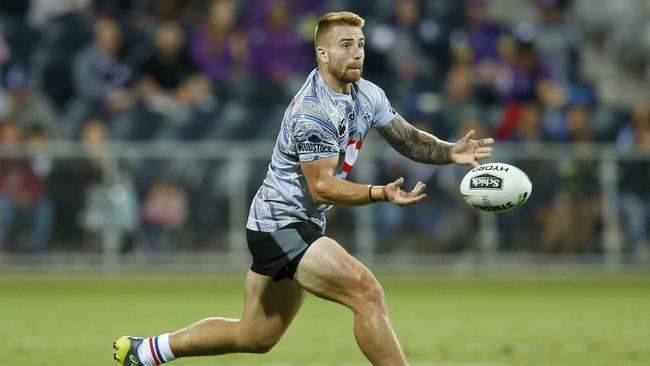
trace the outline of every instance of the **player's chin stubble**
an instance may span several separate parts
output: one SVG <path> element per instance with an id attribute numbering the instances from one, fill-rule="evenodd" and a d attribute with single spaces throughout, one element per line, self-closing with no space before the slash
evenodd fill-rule
<path id="1" fill-rule="evenodd" d="M 355 73 L 355 70 L 349 68 L 345 68 L 341 70 L 336 70 L 334 74 L 339 81 L 346 83 L 350 83 L 358 81 L 361 77 L 363 70 L 363 68 L 359 69 L 359 71 Z"/>

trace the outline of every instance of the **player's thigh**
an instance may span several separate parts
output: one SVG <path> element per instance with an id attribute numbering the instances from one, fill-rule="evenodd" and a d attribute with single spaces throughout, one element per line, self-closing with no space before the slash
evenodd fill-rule
<path id="1" fill-rule="evenodd" d="M 242 338 L 251 337 L 271 342 L 277 341 L 291 323 L 303 302 L 305 294 L 303 289 L 294 282 L 288 279 L 275 281 L 270 277 L 261 275 L 249 270 L 245 285 L 245 295 L 243 312 L 240 321 L 240 330 Z"/>
<path id="2" fill-rule="evenodd" d="M 304 289 L 320 297 L 341 303 L 354 309 L 359 304 L 366 304 L 370 301 L 383 302 L 383 292 L 375 277 L 364 265 L 351 255 L 334 240 L 327 237 L 322 237 L 313 243 L 306 252 L 299 265 L 294 278 Z"/>

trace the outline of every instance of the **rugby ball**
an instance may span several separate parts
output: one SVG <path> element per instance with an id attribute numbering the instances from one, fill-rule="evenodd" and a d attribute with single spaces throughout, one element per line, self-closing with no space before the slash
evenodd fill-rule
<path id="1" fill-rule="evenodd" d="M 511 210 L 524 204 L 530 196 L 532 191 L 532 185 L 527 175 L 520 169 L 512 165 L 501 163 L 487 163 L 474 168 L 465 175 L 460 186 L 460 191 L 463 197 L 468 204 L 480 210 L 492 212 L 503 212 Z"/>

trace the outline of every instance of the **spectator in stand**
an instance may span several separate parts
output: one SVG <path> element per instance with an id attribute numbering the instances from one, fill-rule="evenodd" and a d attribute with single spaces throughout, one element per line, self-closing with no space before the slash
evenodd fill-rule
<path id="1" fill-rule="evenodd" d="M 393 80 L 388 80 L 393 90 L 393 99 L 403 99 L 409 91 L 415 87 L 420 86 L 423 81 L 430 80 L 441 76 L 440 70 L 436 70 L 436 65 L 428 50 L 435 40 L 435 31 L 431 30 L 434 26 L 422 17 L 423 11 L 421 2 L 417 0 L 399 0 L 394 3 L 394 18 L 371 30 L 372 34 L 367 37 L 373 50 L 386 58 L 388 69 L 393 79 L 399 79 L 398 84 Z"/>
<path id="2" fill-rule="evenodd" d="M 592 126 L 592 116 L 590 111 L 587 106 L 578 104 L 573 104 L 568 107 L 567 114 L 567 128 L 570 142 L 587 146 L 593 143 L 593 134 L 591 130 Z"/>
<path id="3" fill-rule="evenodd" d="M 284 112 L 284 106 L 291 98 L 296 88 L 300 87 L 304 81 L 303 76 L 316 67 L 311 55 L 315 52 L 313 48 L 313 32 L 324 0 L 305 2 L 285 0 L 253 0 L 247 9 L 242 28 L 246 33 L 250 52 L 249 65 L 251 76 L 244 87 L 238 85 L 238 94 L 233 99 L 244 100 L 248 110 L 244 119 L 253 122 L 246 126 L 240 123 L 236 133 L 228 131 L 225 136 L 234 135 L 238 138 L 273 138 L 277 128 L 271 124 L 260 124 L 259 116 L 278 115 Z M 242 133 L 238 131 L 257 131 L 254 135 L 249 132 Z M 303 33 L 308 29 L 308 34 Z"/>
<path id="4" fill-rule="evenodd" d="M 139 88 L 149 108 L 164 114 L 174 113 L 181 105 L 191 105 L 210 94 L 210 88 L 204 77 L 198 73 L 196 66 L 190 57 L 186 45 L 186 37 L 180 23 L 173 21 L 165 21 L 157 26 L 154 38 L 153 50 L 139 68 Z"/>
<path id="5" fill-rule="evenodd" d="M 94 23 L 94 41 L 78 55 L 74 67 L 74 78 L 77 96 L 88 105 L 89 109 L 97 113 L 97 107 L 101 111 L 110 114 L 121 112 L 131 106 L 134 102 L 133 94 L 129 89 L 132 79 L 132 71 L 131 66 L 122 61 L 122 32 L 120 26 L 115 20 L 107 18 L 100 18 Z"/>
<path id="6" fill-rule="evenodd" d="M 22 219 L 29 227 L 30 244 L 29 249 L 36 253 L 45 253 L 49 248 L 54 214 L 52 204 L 46 194 L 44 182 L 34 169 L 29 159 L 23 158 L 6 157 L 0 159 L 0 252 L 6 251 L 10 235 L 16 219 Z M 20 153 L 22 141 L 22 132 L 18 124 L 11 122 L 4 122 L 0 127 L 0 146 L 8 152 Z"/>
<path id="7" fill-rule="evenodd" d="M 532 35 L 523 30 L 516 40 L 504 42 L 503 50 L 497 78 L 497 90 L 504 101 L 509 102 L 514 102 L 533 99 L 536 97 L 538 83 L 542 80 L 549 79 L 557 79 L 557 73 L 551 64 L 541 58 L 530 38 Z"/>
<path id="8" fill-rule="evenodd" d="M 88 143 L 84 143 L 85 155 L 73 158 L 62 158 L 55 161 L 47 181 L 47 185 L 57 212 L 55 230 L 55 237 L 75 250 L 88 248 L 82 240 L 82 230 L 79 221 L 83 209 L 86 203 L 86 193 L 90 188 L 98 185 L 102 182 L 104 173 L 97 153 L 92 153 L 93 149 Z M 83 125 L 86 126 L 93 121 L 92 119 Z M 97 119 L 95 124 L 101 123 Z M 81 136 L 85 135 L 82 131 Z"/>
<path id="9" fill-rule="evenodd" d="M 542 141 L 541 127 L 542 109 L 540 105 L 534 98 L 520 103 L 512 103 L 505 109 L 502 120 L 496 128 L 495 137 L 500 140 L 506 140 L 530 143 L 534 142 L 538 143 Z"/>
<path id="10" fill-rule="evenodd" d="M 291 7 L 288 0 L 258 0 L 255 5 L 263 15 L 261 22 L 255 23 L 248 31 L 248 35 L 250 50 L 250 71 L 258 78 L 270 81 L 276 85 L 283 86 L 290 80 L 301 78 L 303 74 L 316 66 L 309 57 L 313 51 L 311 40 L 307 44 L 297 30 L 293 28 Z"/>
<path id="11" fill-rule="evenodd" d="M 557 171 L 558 177 L 557 188 L 550 201 L 538 217 L 541 222 L 542 229 L 538 244 L 540 250 L 544 252 L 567 253 L 584 253 L 595 252 L 599 246 L 598 232 L 601 222 L 600 186 L 594 182 L 598 182 L 598 167 L 592 153 L 593 136 L 590 130 L 591 124 L 591 112 L 583 105 L 571 105 L 567 112 L 568 133 L 569 141 L 576 143 L 580 149 L 579 154 L 568 159 L 560 161 Z"/>
<path id="12" fill-rule="evenodd" d="M 195 74 L 197 69 L 194 63 L 187 52 L 185 41 L 185 35 L 181 26 L 178 22 L 170 21 L 166 21 L 159 24 L 155 30 L 153 48 L 147 58 L 142 64 L 139 69 L 139 76 L 142 82 L 147 83 L 149 88 L 157 92 L 174 95 L 182 82 Z"/>
<path id="13" fill-rule="evenodd" d="M 65 111 L 69 103 L 75 96 L 73 73 L 74 60 L 79 51 L 83 49 L 91 40 L 92 25 L 89 18 L 90 0 L 31 0 L 28 16 L 30 26 L 37 32 L 38 40 L 32 53 L 29 65 L 29 76 L 34 82 L 30 83 L 50 99 L 54 108 L 61 112 Z M 62 136 L 60 130 L 53 136 Z"/>
<path id="14" fill-rule="evenodd" d="M 475 95 L 474 72 L 472 65 L 466 62 L 456 62 L 451 68 L 447 74 L 447 79 L 445 87 L 445 93 L 442 99 L 439 113 L 440 117 L 440 122 L 435 129 L 436 134 L 442 138 L 448 138 L 460 128 L 468 122 L 479 119 L 479 106 L 474 97 Z"/>
<path id="15" fill-rule="evenodd" d="M 621 172 L 619 186 L 621 190 L 619 207 L 623 220 L 626 241 L 624 249 L 627 253 L 633 253 L 639 255 L 644 255 L 648 253 L 650 242 L 648 238 L 648 225 L 650 218 L 650 197 L 647 190 L 650 185 L 650 161 L 638 159 L 622 161 L 620 168 Z M 619 149 L 623 154 L 634 150 L 645 151 L 650 151 L 650 103 L 641 100 L 636 102 L 631 115 L 631 120 L 620 132 L 617 141 Z"/>
<path id="16" fill-rule="evenodd" d="M 566 20 L 566 13 L 570 5 L 571 0 L 535 0 L 537 7 L 537 20 L 534 26 L 534 43 L 536 48 L 541 56 L 553 64 L 563 80 L 576 80 L 580 78 L 578 69 L 579 65 L 579 53 L 582 38 L 581 33 L 577 25 Z"/>
<path id="17" fill-rule="evenodd" d="M 91 250 L 100 250 L 101 237 L 104 230 L 113 230 L 119 234 L 119 240 L 124 247 L 131 238 L 138 221 L 137 206 L 137 200 L 131 178 L 120 166 L 119 162 L 112 156 L 106 146 L 110 141 L 110 132 L 103 121 L 96 119 L 91 119 L 83 127 L 81 133 L 81 142 L 88 155 L 87 166 L 88 176 L 102 179 L 100 180 L 88 180 L 86 186 L 79 191 L 84 193 L 84 205 L 80 213 L 81 225 L 84 230 L 84 244 Z"/>
<path id="18" fill-rule="evenodd" d="M 458 30 L 453 33 L 451 39 L 451 46 L 457 60 L 472 61 L 476 70 L 476 83 L 485 98 L 493 99 L 497 75 L 499 70 L 500 50 L 501 45 L 508 37 L 505 27 L 489 16 L 489 6 L 490 0 L 468 0 L 465 6 L 465 14 L 466 24 L 463 29 Z"/>
<path id="19" fill-rule="evenodd" d="M 19 121 L 23 130 L 28 130 L 34 128 L 44 128 L 48 135 L 55 137 L 60 135 L 60 128 L 57 122 L 57 114 L 49 100 L 36 89 L 31 87 L 26 72 L 19 68 L 15 68 L 6 73 L 4 82 L 7 92 L 8 109 L 5 116 L 8 120 Z"/>
<path id="20" fill-rule="evenodd" d="M 622 127 L 616 139 L 617 145 L 622 152 L 627 152 L 639 146 L 645 146 L 650 137 L 650 102 L 643 100 L 637 100 L 633 107 L 630 120 L 626 125 Z"/>
<path id="21" fill-rule="evenodd" d="M 541 126 L 544 138 L 551 141 L 566 141 L 569 137 L 568 126 L 566 112 L 568 99 L 567 90 L 559 83 L 551 79 L 545 79 L 538 82 L 537 87 L 537 97 L 543 109 L 542 126 Z"/>
<path id="22" fill-rule="evenodd" d="M 472 59 L 478 66 L 491 64 L 495 65 L 499 58 L 499 49 L 500 43 L 507 34 L 506 29 L 495 20 L 490 17 L 489 10 L 489 0 L 467 0 L 465 11 L 467 25 L 465 31 L 471 54 Z"/>
<path id="23" fill-rule="evenodd" d="M 137 222 L 137 203 L 129 175 L 121 167 L 105 147 L 110 138 L 109 130 L 103 120 L 92 118 L 84 122 L 80 135 L 80 141 L 84 149 L 84 155 L 73 159 L 57 159 L 48 178 L 48 186 L 56 206 L 57 217 L 56 234 L 63 242 L 68 242 L 74 250 L 95 252 L 100 251 L 101 235 L 102 230 L 109 227 L 118 231 L 124 244 L 130 237 L 129 235 Z"/>
<path id="24" fill-rule="evenodd" d="M 188 199 L 187 194 L 180 186 L 173 182 L 164 178 L 155 181 L 146 196 L 141 212 L 142 231 L 145 241 L 143 243 L 146 249 L 157 251 L 164 248 L 168 243 L 168 236 L 176 229 L 182 226 L 186 221 L 188 214 Z"/>
<path id="25" fill-rule="evenodd" d="M 216 81 L 222 81 L 235 80 L 248 74 L 249 50 L 246 35 L 242 32 L 236 29 L 238 17 L 238 9 L 236 3 L 232 0 L 214 0 L 210 3 L 206 17 L 196 30 L 191 41 L 191 54 L 194 61 L 201 71 Z"/>

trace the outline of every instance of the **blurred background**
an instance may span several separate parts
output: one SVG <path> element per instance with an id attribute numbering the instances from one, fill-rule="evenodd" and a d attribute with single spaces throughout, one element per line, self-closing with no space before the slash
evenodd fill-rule
<path id="1" fill-rule="evenodd" d="M 284 109 L 315 64 L 311 37 L 318 17 L 326 11 L 351 10 L 365 18 L 366 54 L 364 77 L 381 86 L 400 114 L 417 127 L 453 142 L 471 128 L 496 139 L 494 160 L 522 167 L 533 183 L 532 197 L 523 207 L 506 214 L 481 213 L 465 204 L 459 193 L 460 180 L 469 168 L 428 166 L 410 162 L 391 150 L 378 134 L 370 133 L 351 178 L 357 182 L 384 184 L 404 175 L 408 187 L 420 180 L 427 184 L 429 199 L 406 209 L 383 203 L 355 209 L 335 208 L 328 213 L 328 234 L 369 265 L 404 268 L 568 266 L 624 270 L 650 266 L 650 1 L 644 0 L 381 0 L 375 1 L 329 0 L 3 0 L 0 4 L 0 268 L 179 268 L 184 269 L 245 268 L 250 261 L 243 231 L 250 201 L 265 175 Z"/>

